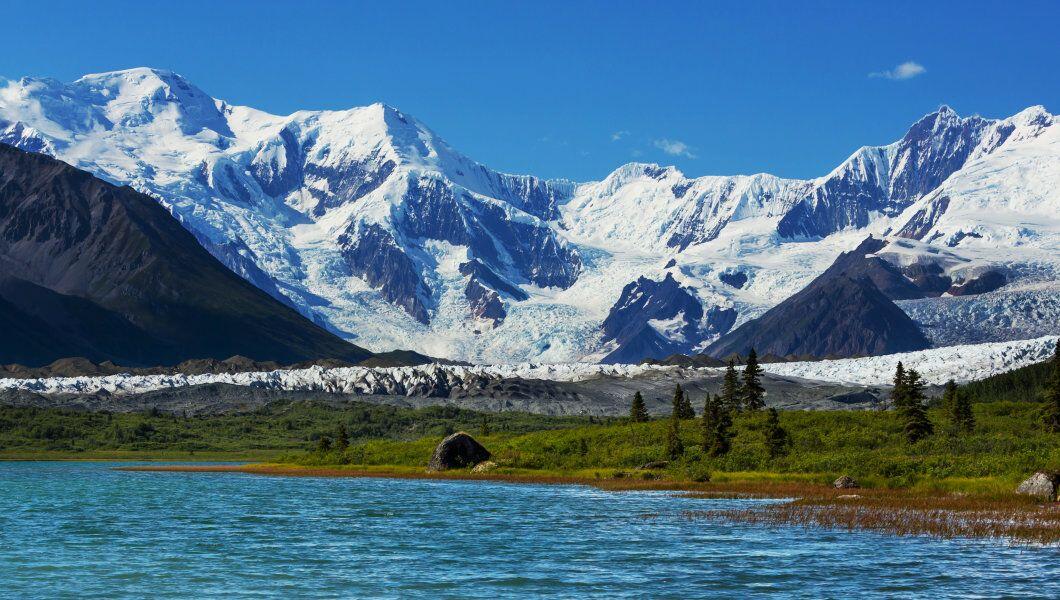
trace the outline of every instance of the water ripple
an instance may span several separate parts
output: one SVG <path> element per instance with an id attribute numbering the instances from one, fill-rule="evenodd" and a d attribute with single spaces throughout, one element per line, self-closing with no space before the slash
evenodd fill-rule
<path id="1" fill-rule="evenodd" d="M 184 473 L 140 473 L 113 471 L 110 463 L 0 463 L 0 596 L 21 598 L 354 597 L 674 597 L 756 596 L 795 597 L 1060 597 L 1060 554 L 1054 549 L 1016 549 L 990 542 L 892 537 L 874 533 L 817 531 L 793 527 L 761 527 L 685 518 L 683 511 L 746 506 L 759 500 L 685 498 L 666 493 L 609 492 L 581 487 L 373 479 L 293 478 Z"/>

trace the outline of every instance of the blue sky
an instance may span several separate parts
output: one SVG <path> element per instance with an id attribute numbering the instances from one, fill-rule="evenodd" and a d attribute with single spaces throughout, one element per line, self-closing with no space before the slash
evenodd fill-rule
<path id="1" fill-rule="evenodd" d="M 49 76 L 68 81 L 86 73 L 148 65 L 177 71 L 215 97 L 283 114 L 299 109 L 342 108 L 384 101 L 418 117 L 465 154 L 503 171 L 585 180 L 601 178 L 619 165 L 633 160 L 676 165 L 689 175 L 769 172 L 793 178 L 824 175 L 860 145 L 893 142 L 920 116 L 946 103 L 963 115 L 1006 116 L 1035 103 L 1060 112 L 1060 44 L 1057 40 L 1060 2 L 952 3 L 885 2 L 756 2 L 721 4 L 702 2 L 418 2 L 408 3 L 268 2 L 30 2 L 7 0 L 0 77 Z"/>

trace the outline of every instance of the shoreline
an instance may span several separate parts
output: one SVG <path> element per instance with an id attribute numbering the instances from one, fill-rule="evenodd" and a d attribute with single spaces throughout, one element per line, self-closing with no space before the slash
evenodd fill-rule
<path id="1" fill-rule="evenodd" d="M 140 465 L 114 468 L 131 472 L 239 474 L 282 477 L 373 478 L 448 481 L 472 481 L 548 485 L 584 485 L 607 491 L 667 491 L 704 499 L 733 498 L 774 498 L 783 501 L 744 509 L 709 509 L 682 513 L 688 519 L 716 519 L 766 526 L 796 525 L 808 528 L 875 532 L 896 535 L 923 535 L 944 539 L 960 538 L 993 540 L 1012 544 L 1060 547 L 1060 502 L 1044 502 L 1027 496 L 953 493 L 881 488 L 838 489 L 814 483 L 787 481 L 737 481 L 699 482 L 658 478 L 645 479 L 633 477 L 609 478 L 567 474 L 533 473 L 472 473 L 466 470 L 430 473 L 421 468 L 403 467 L 314 467 L 274 463 L 249 463 L 237 465 Z"/>

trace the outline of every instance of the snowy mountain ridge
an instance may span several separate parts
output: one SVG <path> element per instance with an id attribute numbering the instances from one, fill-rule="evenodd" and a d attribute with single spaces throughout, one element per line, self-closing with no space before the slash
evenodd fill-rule
<path id="1" fill-rule="evenodd" d="M 145 68 L 86 76 L 72 83 L 30 78 L 0 82 L 0 142 L 49 154 L 112 182 L 129 185 L 158 199 L 210 252 L 237 273 L 329 329 L 372 350 L 402 348 L 479 362 L 600 360 L 619 351 L 691 352 L 788 296 L 826 268 L 836 256 L 872 234 L 893 242 L 879 254 L 897 262 L 941 261 L 957 283 L 995 268 L 1013 285 L 1057 281 L 1060 270 L 1060 129 L 1044 107 L 1032 107 L 1008 119 L 961 118 L 946 106 L 916 122 L 902 139 L 884 146 L 861 148 L 829 174 L 813 180 L 787 180 L 768 175 L 686 177 L 675 168 L 631 162 L 599 182 L 581 183 L 499 173 L 458 153 L 422 123 L 383 103 L 341 111 L 301 111 L 282 117 L 216 100 L 173 72 Z M 619 300 L 662 289 L 667 296 L 623 307 L 620 340 L 602 327 Z M 678 286 L 662 286 L 668 275 Z"/>

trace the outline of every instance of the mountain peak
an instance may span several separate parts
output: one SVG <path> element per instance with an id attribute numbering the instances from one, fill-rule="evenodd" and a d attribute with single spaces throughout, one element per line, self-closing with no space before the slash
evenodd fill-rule
<path id="1" fill-rule="evenodd" d="M 175 120 L 184 134 L 192 134 L 208 129 L 225 136 L 232 135 L 215 99 L 173 71 L 147 67 L 139 67 L 130 69 L 85 75 L 68 86 L 73 91 L 82 95 L 91 103 L 102 106 L 109 122 L 131 127 L 147 126 L 160 118 Z"/>

